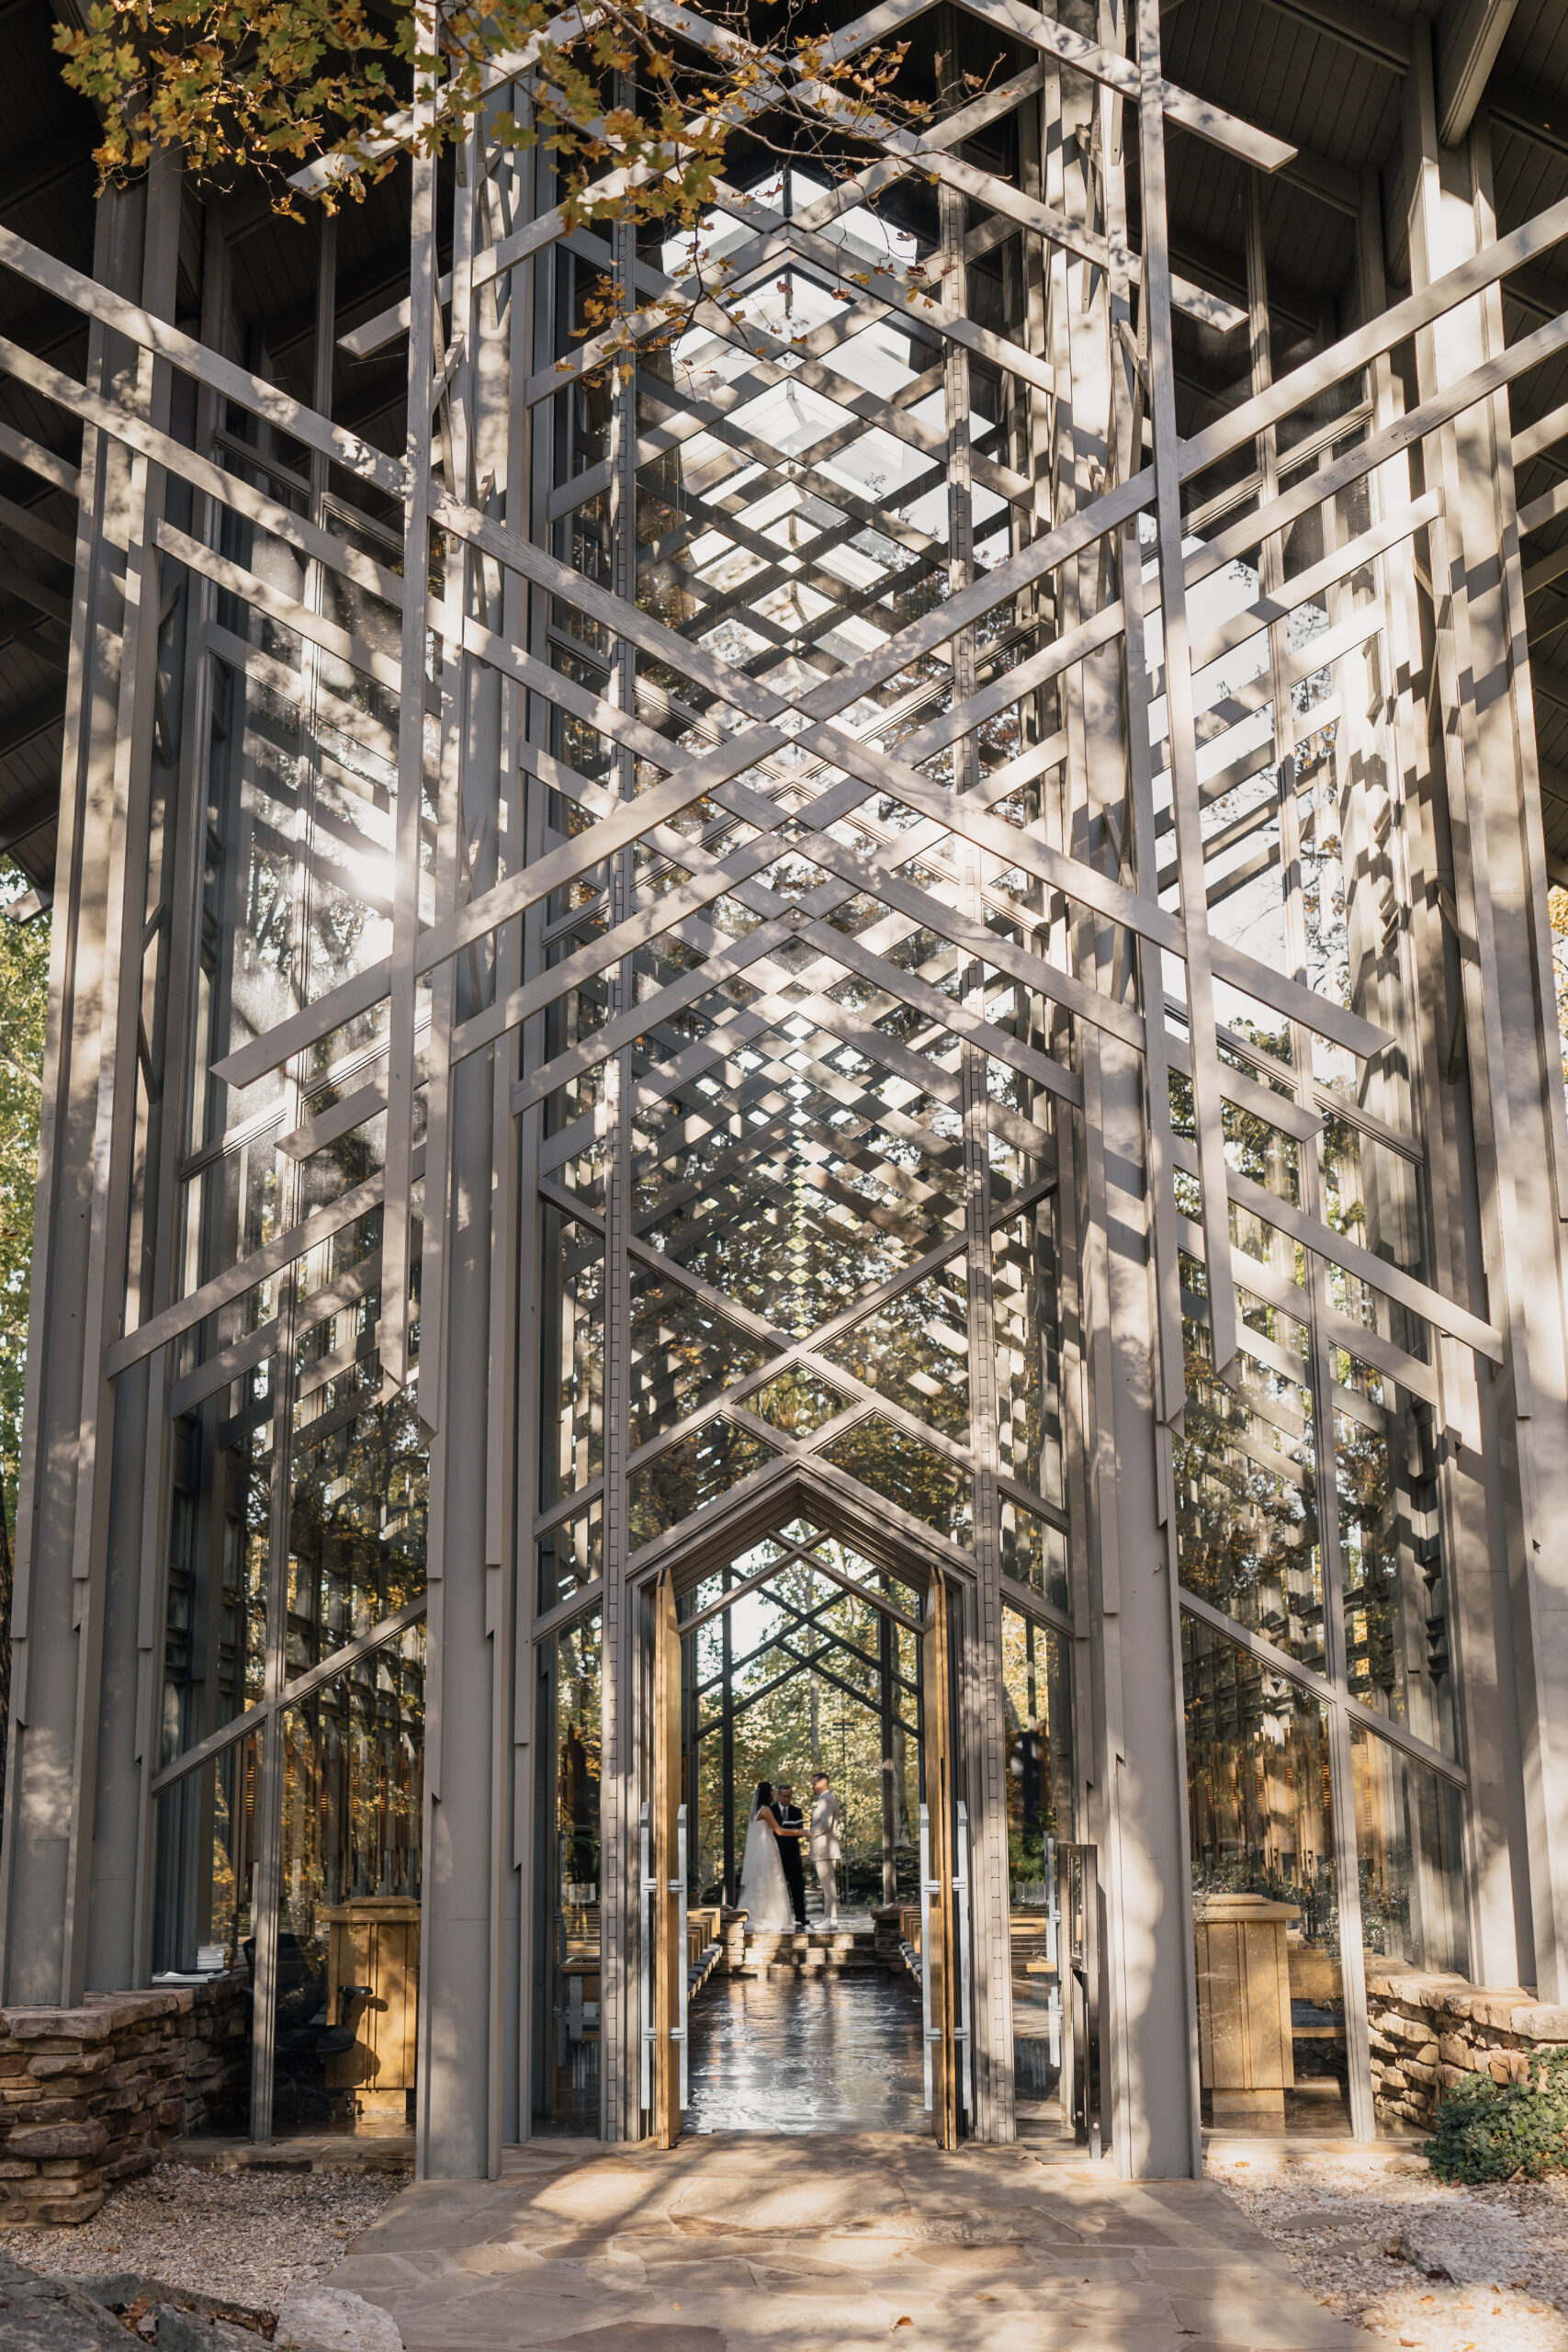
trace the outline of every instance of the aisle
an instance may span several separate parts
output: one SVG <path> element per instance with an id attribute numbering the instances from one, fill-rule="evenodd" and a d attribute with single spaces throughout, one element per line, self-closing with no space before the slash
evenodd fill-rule
<path id="1" fill-rule="evenodd" d="M 830 1981 L 714 1980 L 691 2008 L 688 2132 L 740 2131 L 800 2133 L 924 2128 L 919 1989 L 908 1977 L 881 1973 Z"/>

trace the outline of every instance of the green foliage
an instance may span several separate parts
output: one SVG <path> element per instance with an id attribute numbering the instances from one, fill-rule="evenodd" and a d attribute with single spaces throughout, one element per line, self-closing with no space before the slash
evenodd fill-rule
<path id="1" fill-rule="evenodd" d="M 8 1524 L 13 1524 L 20 1447 L 50 952 L 50 920 L 45 916 L 25 925 L 0 920 L 0 1476 L 3 1479 Z M 0 905 L 31 888 L 18 869 L 7 864 L 0 872 Z"/>
<path id="2" fill-rule="evenodd" d="M 841 1856 L 857 1886 L 880 1899 L 883 1807 L 878 1613 L 871 1600 L 836 1589 L 807 1561 L 784 1567 L 761 1595 L 748 1597 L 733 1612 L 734 1787 L 737 1867 L 743 1853 L 752 1792 L 760 1779 L 793 1783 L 796 1804 L 807 1804 L 812 1771 L 819 1766 L 829 1772 L 839 1802 Z M 701 1689 L 692 1853 L 693 1886 L 703 1894 L 717 1885 L 722 1871 L 724 1808 L 721 1697 L 722 1633 L 716 1620 L 695 1636 L 687 1668 Z M 892 1646 L 896 1685 L 893 1770 L 894 1846 L 908 1854 L 919 1800 L 919 1746 L 915 1736 L 917 1657 L 913 1636 L 896 1627 Z M 861 1556 L 825 1537 L 820 1547 L 827 1560 L 872 1584 L 877 1574 Z M 895 1582 L 891 1598 L 906 1611 L 918 1604 L 913 1594 Z M 818 1671 L 790 1670 L 815 1655 Z"/>
<path id="3" fill-rule="evenodd" d="M 1534 2058 L 1529 2081 L 1497 2085 L 1489 2075 L 1473 2074 L 1444 2094 L 1427 2154 L 1433 2173 L 1445 2181 L 1488 2183 L 1517 2178 L 1537 2179 L 1568 2169 L 1568 2052 L 1555 2051 Z"/>
<path id="4" fill-rule="evenodd" d="M 910 123 L 928 112 L 894 91 L 906 47 L 863 49 L 852 62 L 833 59 L 821 35 L 798 32 L 789 6 L 771 34 L 758 38 L 749 8 L 710 0 L 680 45 L 640 0 L 619 0 L 590 9 L 553 9 L 542 0 L 394 0 L 390 7 L 357 0 L 89 0 L 83 22 L 56 28 L 65 80 L 99 108 L 105 130 L 96 154 L 101 185 L 122 184 L 161 150 L 176 148 L 197 178 L 222 186 L 242 170 L 265 178 L 277 210 L 300 217 L 289 175 L 308 163 L 330 163 L 312 190 L 331 210 L 346 196 L 358 200 L 412 149 L 437 155 L 459 143 L 481 116 L 489 140 L 522 152 L 542 145 L 554 155 L 567 225 L 621 218 L 691 233 L 715 198 L 732 131 L 779 107 L 799 113 L 796 130 L 826 155 L 833 138 L 864 136 L 874 124 Z M 590 302 L 590 328 L 617 327 L 615 296 Z M 520 116 L 499 108 L 497 99 L 514 84 L 527 91 Z"/>

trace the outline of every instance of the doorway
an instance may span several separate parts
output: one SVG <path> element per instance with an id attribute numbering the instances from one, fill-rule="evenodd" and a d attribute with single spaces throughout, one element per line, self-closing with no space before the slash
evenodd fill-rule
<path id="1" fill-rule="evenodd" d="M 954 1793 L 952 1592 L 939 1564 L 897 1570 L 798 1521 L 716 1566 L 684 1577 L 666 1566 L 651 1596 L 652 1689 L 641 1918 L 644 2125 L 668 2147 L 686 2131 L 917 2129 L 956 2145 L 971 2106 L 966 1816 Z M 743 1879 L 746 1834 L 765 1792 L 773 1818 L 806 1861 L 778 1917 L 759 1912 Z"/>
<path id="2" fill-rule="evenodd" d="M 976 2131 L 989 2138 L 999 2078 L 1023 2135 L 1053 2141 L 1089 2131 L 1091 1958 L 1074 1848 L 1070 1646 L 1044 1614 L 1007 1597 L 1002 1612 L 999 1738 L 976 1720 L 979 1598 L 962 1568 L 844 1512 L 802 1481 L 767 1518 L 759 1509 L 677 1550 L 627 1588 L 619 1679 L 607 1667 L 602 1588 L 536 1642 L 534 1930 L 529 2065 L 531 2132 L 677 2139 L 684 2132 L 886 2128 L 904 2118 L 950 2145 Z M 829 1939 L 809 1860 L 807 1933 L 799 1945 L 761 1951 L 737 1916 L 750 1802 L 758 1779 L 800 1781 L 820 1759 L 839 1797 L 838 1936 Z M 1007 1842 L 983 1872 L 981 1825 L 964 1809 L 974 1791 L 1001 1785 Z M 1009 1933 L 999 1962 L 979 1924 L 998 1881 Z M 610 1704 L 621 1710 L 624 1779 L 604 1765 Z M 851 2089 L 868 2051 L 882 2072 L 875 2102 Z"/>

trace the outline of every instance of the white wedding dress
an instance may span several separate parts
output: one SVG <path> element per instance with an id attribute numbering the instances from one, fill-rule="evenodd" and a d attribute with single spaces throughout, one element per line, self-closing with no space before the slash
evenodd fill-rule
<path id="1" fill-rule="evenodd" d="M 794 1908 L 779 1855 L 777 1838 L 760 1818 L 754 1805 L 744 1853 L 739 1902 L 749 1915 L 749 1930 L 784 1933 L 794 1930 Z"/>

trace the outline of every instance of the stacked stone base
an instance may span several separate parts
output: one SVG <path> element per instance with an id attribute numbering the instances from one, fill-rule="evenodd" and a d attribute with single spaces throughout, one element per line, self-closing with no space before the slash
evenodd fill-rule
<path id="1" fill-rule="evenodd" d="M 1527 2079 L 1536 2055 L 1568 2044 L 1568 2007 L 1539 2004 L 1531 1987 L 1477 1987 L 1456 1974 L 1425 1974 L 1409 1968 L 1369 1968 L 1368 2006 L 1374 2099 L 1380 2120 L 1404 2129 L 1430 2130 L 1443 2094 L 1472 2074 L 1486 2073 L 1498 2084 Z"/>
<path id="2" fill-rule="evenodd" d="M 744 1908 L 722 1906 L 719 1913 L 719 1939 L 723 1949 L 718 1973 L 728 1974 L 737 1973 L 744 1967 L 746 1930 L 748 1913 Z"/>
<path id="3" fill-rule="evenodd" d="M 886 1962 L 896 1964 L 901 1961 L 902 1908 L 897 1905 L 889 1906 L 876 1906 L 872 1911 L 876 1957 Z"/>
<path id="4" fill-rule="evenodd" d="M 222 2122 L 231 2102 L 243 2103 L 249 2060 L 249 1993 L 243 1977 L 228 1976 L 203 1984 L 114 1995 L 88 1995 L 80 2008 L 0 2008 L 0 2225 L 78 2223 L 98 2210 L 109 2184 L 151 2167 L 167 2145 L 185 2132 Z"/>

